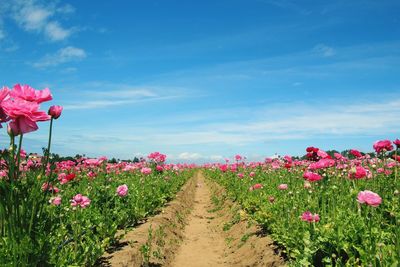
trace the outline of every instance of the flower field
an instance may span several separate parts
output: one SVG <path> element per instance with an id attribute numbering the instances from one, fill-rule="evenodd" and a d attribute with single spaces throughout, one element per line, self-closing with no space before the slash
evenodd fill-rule
<path id="1" fill-rule="evenodd" d="M 308 147 L 304 158 L 282 157 L 268 158 L 263 162 L 246 162 L 244 157 L 236 155 L 234 163 L 212 163 L 201 166 L 185 164 L 166 164 L 166 155 L 156 152 L 149 154 L 147 158 L 135 163 L 129 162 L 110 163 L 106 157 L 94 158 L 77 157 L 72 160 L 55 160 L 51 155 L 52 131 L 64 111 L 61 106 L 51 106 L 47 112 L 40 110 L 40 104 L 52 100 L 50 89 L 39 90 L 17 84 L 11 89 L 4 87 L 0 92 L 0 121 L 5 126 L 10 146 L 0 151 L 0 266 L 92 266 L 97 264 L 107 249 L 117 244 L 125 233 L 159 211 L 168 202 L 173 199 L 183 186 L 196 172 L 205 174 L 208 178 L 224 187 L 229 197 L 241 207 L 240 217 L 255 221 L 274 241 L 291 266 L 400 266 L 400 179 L 398 175 L 400 140 L 384 140 L 373 143 L 374 153 L 365 154 L 353 149 L 344 155 L 332 152 L 328 153 L 319 148 Z M 38 129 L 38 122 L 49 121 L 49 135 L 43 157 L 28 155 L 23 148 L 24 136 Z M 215 216 L 208 216 L 209 202 L 204 201 L 196 218 L 211 220 Z M 146 243 L 144 257 L 149 265 L 151 245 L 151 240 Z M 207 190 L 198 184 L 203 195 L 211 199 Z"/>
<path id="2" fill-rule="evenodd" d="M 362 154 L 356 150 L 351 150 L 349 158 L 337 153 L 331 156 L 324 151 L 313 147 L 307 148 L 307 160 L 294 160 L 290 156 L 258 162 L 245 163 L 240 155 L 236 156 L 236 162 L 232 164 L 210 164 L 206 166 L 208 177 L 224 186 L 233 200 L 239 202 L 244 210 L 270 234 L 286 255 L 290 263 L 297 266 L 400 266 L 400 180 L 398 176 L 398 159 L 397 153 L 400 143 L 399 139 L 393 142 L 386 140 L 374 143 L 377 158 Z M 393 153 L 392 157 L 387 156 L 389 151 Z"/>
<path id="3" fill-rule="evenodd" d="M 93 265 L 109 246 L 118 240 L 117 229 L 126 229 L 135 225 L 148 216 L 154 214 L 179 191 L 181 187 L 193 173 L 192 166 L 165 164 L 166 156 L 157 152 L 150 154 L 147 162 L 131 163 L 124 162 L 113 164 L 108 163 L 106 158 L 91 159 L 81 158 L 71 161 L 54 162 L 50 156 L 52 127 L 55 120 L 59 118 L 62 112 L 62 106 L 52 106 L 47 113 L 40 110 L 40 103 L 53 99 L 49 89 L 39 91 L 27 86 L 16 85 L 12 90 L 5 87 L 0 91 L 0 112 L 1 122 L 8 122 L 8 133 L 10 140 L 10 147 L 1 151 L 0 190 L 0 266 L 82 266 Z M 38 121 L 50 121 L 48 147 L 43 157 L 30 158 L 23 149 L 23 136 L 38 129 Z"/>

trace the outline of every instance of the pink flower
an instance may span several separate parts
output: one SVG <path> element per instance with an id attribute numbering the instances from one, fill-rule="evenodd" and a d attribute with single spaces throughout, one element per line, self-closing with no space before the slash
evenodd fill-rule
<path id="1" fill-rule="evenodd" d="M 118 196 L 123 197 L 125 197 L 128 193 L 128 186 L 125 184 L 118 186 L 116 191 L 118 195 Z"/>
<path id="2" fill-rule="evenodd" d="M 280 184 L 278 187 L 279 190 L 287 190 L 288 189 L 288 185 L 286 184 Z"/>
<path id="3" fill-rule="evenodd" d="M 310 223 L 315 222 L 319 222 L 320 220 L 320 219 L 319 215 L 315 213 L 316 214 L 313 214 L 309 211 L 304 212 L 301 216 L 301 220 L 303 221 L 306 221 Z"/>
<path id="4" fill-rule="evenodd" d="M 158 166 L 157 164 L 156 169 L 158 172 L 162 172 L 164 170 L 163 166 L 159 165 Z"/>
<path id="5" fill-rule="evenodd" d="M 252 186 L 253 190 L 262 189 L 263 187 L 263 185 L 259 183 L 255 184 Z"/>
<path id="6" fill-rule="evenodd" d="M 149 160 L 150 159 L 157 163 L 161 163 L 165 162 L 166 158 L 166 155 L 162 154 L 159 152 L 154 152 L 148 155 Z"/>
<path id="7" fill-rule="evenodd" d="M 400 140 L 398 139 L 397 139 L 393 141 L 393 144 L 397 145 L 395 146 L 399 148 L 400 146 Z M 0 98 L 1 100 L 1 96 Z"/>
<path id="8" fill-rule="evenodd" d="M 250 172 L 249 175 L 250 177 L 254 177 L 256 175 L 255 172 Z"/>
<path id="9" fill-rule="evenodd" d="M 23 100 L 16 99 L 12 100 L 10 99 L 2 102 L 2 107 L 6 115 L 12 120 L 9 125 L 11 130 L 14 135 L 25 134 L 34 131 L 38 129 L 36 122 L 41 121 L 46 121 L 51 118 L 44 112 L 39 110 L 39 105 L 36 103 Z"/>
<path id="10" fill-rule="evenodd" d="M 141 173 L 147 175 L 151 174 L 152 170 L 152 169 L 147 167 L 143 167 L 141 170 Z"/>
<path id="11" fill-rule="evenodd" d="M 382 201 L 382 198 L 377 194 L 371 191 L 367 190 L 359 192 L 359 193 L 357 197 L 357 201 L 362 204 L 366 204 L 373 207 L 376 207 L 380 205 Z"/>
<path id="12" fill-rule="evenodd" d="M 362 157 L 361 151 L 360 153 L 358 150 L 352 149 L 350 150 L 350 154 L 351 154 L 356 157 L 359 158 L 357 157 Z"/>
<path id="13" fill-rule="evenodd" d="M 17 99 L 25 100 L 31 102 L 35 102 L 39 104 L 53 99 L 49 89 L 47 87 L 43 90 L 36 90 L 28 85 L 25 85 L 21 86 L 20 84 L 16 84 L 10 92 L 10 96 L 14 98 L 19 98 Z"/>
<path id="14" fill-rule="evenodd" d="M 10 91 L 8 87 L 3 87 L 1 91 L 0 89 L 0 122 L 1 123 L 4 122 L 8 121 L 8 117 L 5 113 L 2 107 L 2 102 L 8 98 L 9 97 L 9 93 Z M 0 126 L 0 128 L 2 127 L 0 123 Z"/>
<path id="15" fill-rule="evenodd" d="M 349 177 L 352 178 L 361 179 L 366 177 L 367 175 L 367 170 L 361 166 L 356 166 L 354 170 L 353 168 L 349 173 Z"/>
<path id="16" fill-rule="evenodd" d="M 51 198 L 49 202 L 54 205 L 57 206 L 59 206 L 61 204 L 62 198 L 58 196 L 58 197 Z"/>
<path id="17" fill-rule="evenodd" d="M 322 159 L 317 162 L 310 164 L 309 168 L 312 170 L 327 168 L 332 167 L 335 165 L 335 160 L 326 158 L 327 159 Z"/>
<path id="18" fill-rule="evenodd" d="M 270 203 L 273 203 L 275 200 L 276 199 L 272 196 L 269 196 L 268 199 Z"/>
<path id="19" fill-rule="evenodd" d="M 49 115 L 54 119 L 58 119 L 61 115 L 63 108 L 64 107 L 60 106 L 54 105 L 55 106 L 51 106 L 48 111 L 48 115 Z"/>
<path id="20" fill-rule="evenodd" d="M 311 172 L 306 172 L 305 174 L 304 172 L 303 178 L 307 179 L 309 182 L 313 182 L 321 180 L 322 178 L 319 174 Z"/>
<path id="21" fill-rule="evenodd" d="M 91 201 L 88 197 L 84 196 L 80 195 L 82 194 L 76 194 L 71 201 L 71 206 L 76 207 L 76 206 L 80 206 L 81 208 L 85 208 L 89 205 Z"/>
<path id="22" fill-rule="evenodd" d="M 325 158 L 329 158 L 329 156 L 326 152 L 322 150 L 318 150 L 317 154 L 320 158 L 325 159 Z"/>
<path id="23" fill-rule="evenodd" d="M 375 148 L 376 153 L 384 152 L 393 150 L 393 146 L 390 140 L 382 140 L 380 141 L 376 141 L 373 146 L 374 150 Z"/>
<path id="24" fill-rule="evenodd" d="M 237 175 L 239 179 L 242 179 L 244 176 L 244 174 L 242 173 L 238 173 Z"/>
<path id="25" fill-rule="evenodd" d="M 237 154 L 236 156 L 235 154 L 235 160 L 237 161 L 241 161 L 242 160 L 242 156 Z"/>

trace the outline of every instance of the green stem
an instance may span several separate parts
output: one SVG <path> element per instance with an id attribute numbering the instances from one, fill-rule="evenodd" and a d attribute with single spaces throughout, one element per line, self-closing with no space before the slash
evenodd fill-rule
<path id="1" fill-rule="evenodd" d="M 43 167 L 43 175 L 45 175 L 47 167 L 49 161 L 50 153 L 51 144 L 52 136 L 53 120 L 53 118 L 51 118 L 50 122 L 49 135 L 48 144 L 45 157 L 45 161 Z"/>

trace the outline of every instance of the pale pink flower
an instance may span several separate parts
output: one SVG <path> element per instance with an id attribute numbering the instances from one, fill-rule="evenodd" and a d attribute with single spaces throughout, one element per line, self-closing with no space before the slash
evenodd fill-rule
<path id="1" fill-rule="evenodd" d="M 83 208 L 85 208 L 90 205 L 91 200 L 86 196 L 82 196 L 81 194 L 76 194 L 71 201 L 71 206 L 75 207 L 79 206 Z"/>
<path id="2" fill-rule="evenodd" d="M 359 192 L 359 193 L 357 197 L 357 201 L 362 204 L 366 204 L 370 206 L 375 207 L 379 206 L 382 202 L 382 198 L 377 194 L 371 191 L 367 190 Z"/>
<path id="3" fill-rule="evenodd" d="M 249 175 L 250 177 L 254 177 L 256 175 L 255 172 L 250 172 Z"/>
<path id="4" fill-rule="evenodd" d="M 288 189 L 288 185 L 286 184 L 280 184 L 278 187 L 279 190 L 287 190 Z"/>
<path id="5" fill-rule="evenodd" d="M 54 205 L 57 206 L 59 206 L 61 204 L 62 200 L 62 198 L 58 196 L 57 197 L 51 198 L 49 202 Z"/>
<path id="6" fill-rule="evenodd" d="M 125 184 L 118 186 L 116 190 L 116 191 L 118 195 L 118 196 L 123 197 L 125 197 L 128 193 L 128 186 Z"/>
<path id="7" fill-rule="evenodd" d="M 147 167 L 143 167 L 141 170 L 141 173 L 147 175 L 151 174 L 152 170 L 152 169 Z"/>
<path id="8" fill-rule="evenodd" d="M 242 179 L 244 176 L 244 174 L 242 173 L 238 173 L 237 175 L 239 179 Z"/>

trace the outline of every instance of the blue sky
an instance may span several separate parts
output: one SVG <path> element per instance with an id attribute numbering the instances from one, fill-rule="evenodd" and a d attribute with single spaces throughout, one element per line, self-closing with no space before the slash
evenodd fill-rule
<path id="1" fill-rule="evenodd" d="M 366 152 L 372 150 L 372 143 L 379 139 L 394 139 L 400 136 L 400 1 L 299 1 L 281 0 L 127 1 L 82 1 L 0 0 L 0 85 L 12 86 L 16 83 L 28 84 L 38 89 L 49 87 L 54 95 L 53 104 L 63 105 L 65 109 L 61 118 L 56 121 L 54 136 L 54 151 L 63 155 L 85 154 L 91 156 L 130 158 L 156 151 L 166 153 L 172 161 L 203 161 L 220 160 L 238 153 L 255 160 L 276 154 L 303 155 L 306 147 L 311 145 L 327 149 L 356 148 Z M 45 146 L 48 124 L 42 123 L 39 131 L 26 136 L 25 147 L 30 151 L 38 151 Z M 1 136 L 2 143 L 7 144 L 7 137 L 3 129 Z"/>

